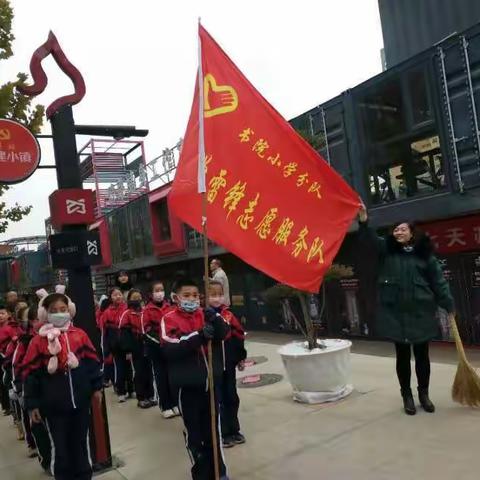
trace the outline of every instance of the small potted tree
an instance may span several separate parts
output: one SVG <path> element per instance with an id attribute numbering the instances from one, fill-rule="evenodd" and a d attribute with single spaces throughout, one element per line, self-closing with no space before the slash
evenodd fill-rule
<path id="1" fill-rule="evenodd" d="M 321 403 L 340 399 L 350 394 L 354 388 L 349 384 L 350 378 L 350 352 L 351 342 L 347 340 L 333 339 L 318 339 L 318 332 L 309 307 L 310 294 L 282 284 L 277 284 L 264 292 L 264 297 L 267 302 L 273 304 L 280 304 L 285 315 L 292 319 L 304 336 L 304 340 L 293 342 L 283 346 L 279 350 L 289 380 L 292 386 L 294 399 L 300 402 L 309 403 Z M 353 268 L 333 263 L 324 278 L 320 293 L 320 310 L 317 316 L 322 319 L 325 307 L 325 284 L 331 281 L 353 276 Z M 300 308 L 301 317 L 295 313 L 295 301 Z"/>

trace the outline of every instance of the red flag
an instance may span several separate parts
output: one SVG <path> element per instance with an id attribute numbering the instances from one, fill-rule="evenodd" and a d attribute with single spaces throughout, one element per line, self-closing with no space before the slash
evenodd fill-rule
<path id="1" fill-rule="evenodd" d="M 318 292 L 324 274 L 331 264 L 360 205 L 359 197 L 350 187 L 323 159 L 253 87 L 203 27 L 199 31 L 201 44 L 204 106 L 203 126 L 205 145 L 208 237 L 254 267 L 283 283 L 305 291 Z M 197 87 L 177 171 L 169 197 L 170 208 L 182 220 L 197 230 L 202 230 L 202 201 L 198 189 L 199 141 L 199 96 Z"/>

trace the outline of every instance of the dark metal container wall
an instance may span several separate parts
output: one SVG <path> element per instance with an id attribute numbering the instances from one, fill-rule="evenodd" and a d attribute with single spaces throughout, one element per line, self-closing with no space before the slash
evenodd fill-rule
<path id="1" fill-rule="evenodd" d="M 460 33 L 359 85 L 290 121 L 294 127 L 320 139 L 320 153 L 360 194 L 370 208 L 372 224 L 381 228 L 406 218 L 422 222 L 476 213 L 480 208 L 480 24 Z M 410 163 L 397 168 L 391 179 L 396 182 L 405 174 L 404 168 L 412 170 L 428 162 L 422 149 L 431 150 L 435 148 L 431 165 L 435 172 L 435 181 L 441 181 L 437 188 L 426 188 L 427 182 L 421 172 L 409 172 L 419 193 L 383 198 L 378 186 L 375 193 L 375 176 L 379 177 L 385 187 L 385 175 L 395 162 L 399 165 L 407 158 Z M 432 143 L 428 148 L 424 145 L 428 140 Z"/>
<path id="2" fill-rule="evenodd" d="M 397 64 L 436 44 L 450 35 L 467 29 L 480 21 L 480 2 L 476 0 L 379 0 L 379 7 L 382 25 L 386 60 L 388 68 Z"/>

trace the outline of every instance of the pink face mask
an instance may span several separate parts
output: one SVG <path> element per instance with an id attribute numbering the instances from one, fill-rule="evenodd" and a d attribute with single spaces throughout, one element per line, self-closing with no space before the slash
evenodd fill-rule
<path id="1" fill-rule="evenodd" d="M 225 301 L 224 296 L 215 296 L 213 297 L 209 297 L 209 305 L 214 308 L 217 308 L 223 305 L 224 305 Z"/>

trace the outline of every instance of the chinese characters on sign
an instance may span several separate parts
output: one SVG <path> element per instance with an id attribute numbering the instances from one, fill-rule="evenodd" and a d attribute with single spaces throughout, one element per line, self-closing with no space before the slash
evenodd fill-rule
<path id="1" fill-rule="evenodd" d="M 444 254 L 475 250 L 480 250 L 480 216 L 472 216 L 451 220 L 438 222 L 430 224 L 421 225 L 420 228 L 429 235 L 438 253 Z"/>
<path id="2" fill-rule="evenodd" d="M 21 182 L 29 177 L 37 169 L 40 159 L 40 147 L 34 135 L 25 127 L 19 123 L 11 120 L 4 119 L 0 119 L 0 182 L 8 184 Z"/>

